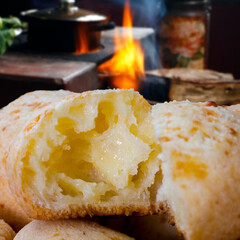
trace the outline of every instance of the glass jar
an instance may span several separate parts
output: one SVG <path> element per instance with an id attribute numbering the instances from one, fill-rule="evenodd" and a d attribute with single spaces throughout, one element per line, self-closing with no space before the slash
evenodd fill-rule
<path id="1" fill-rule="evenodd" d="M 169 10 L 164 20 L 162 21 L 160 29 L 160 44 L 161 56 L 163 67 L 168 68 L 181 67 L 199 69 L 203 69 L 207 68 L 209 33 L 210 11 L 210 4 L 209 0 L 172 0 L 169 6 Z"/>

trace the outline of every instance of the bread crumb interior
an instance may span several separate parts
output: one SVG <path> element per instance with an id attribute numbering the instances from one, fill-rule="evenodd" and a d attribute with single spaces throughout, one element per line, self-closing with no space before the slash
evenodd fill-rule
<path id="1" fill-rule="evenodd" d="M 133 201 L 137 201 L 137 199 L 143 199 L 143 193 L 148 203 L 155 200 L 155 187 L 161 183 L 161 171 L 159 161 L 156 157 L 160 151 L 153 142 L 153 129 L 150 123 L 150 115 L 148 107 L 142 107 L 133 96 L 124 96 L 125 93 L 119 94 L 108 93 L 105 97 L 95 97 L 90 104 L 87 100 L 80 99 L 76 101 L 69 107 L 62 106 L 59 110 L 53 113 L 56 117 L 49 118 L 49 121 L 43 121 L 41 126 L 34 135 L 34 140 L 30 141 L 27 152 L 22 160 L 24 164 L 23 171 L 23 183 L 28 187 L 35 183 L 38 184 L 38 189 L 46 198 L 51 199 L 53 204 L 59 205 L 67 199 L 70 204 L 75 204 L 87 200 L 89 204 L 99 202 L 113 201 L 121 199 L 126 201 L 126 196 L 131 195 L 127 198 Z"/>

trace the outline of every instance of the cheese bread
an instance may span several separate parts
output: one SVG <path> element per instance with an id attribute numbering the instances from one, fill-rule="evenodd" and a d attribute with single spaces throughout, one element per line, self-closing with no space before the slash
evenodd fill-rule
<path id="1" fill-rule="evenodd" d="M 163 177 L 163 182 L 157 193 L 157 201 L 165 202 L 179 231 L 182 232 L 187 240 L 216 240 L 222 239 L 235 240 L 240 237 L 240 189 L 239 185 L 240 181 L 240 120 L 239 115 L 225 108 L 213 106 L 203 103 L 193 103 L 187 101 L 183 102 L 174 102 L 159 104 L 153 107 L 153 121 L 155 128 L 157 140 L 162 150 L 158 157 L 161 162 L 161 166 Z"/>
<path id="2" fill-rule="evenodd" d="M 0 223 L 0 240 L 13 240 L 14 236 L 16 235 L 12 228 L 3 220 L 1 218 Z"/>
<path id="3" fill-rule="evenodd" d="M 34 220 L 23 228 L 20 232 L 18 232 L 14 240 L 55 240 L 61 240 L 65 239 L 70 240 L 127 240 L 135 240 L 126 235 L 121 233 L 102 226 L 96 223 L 84 220 L 64 220 L 48 221 Z"/>

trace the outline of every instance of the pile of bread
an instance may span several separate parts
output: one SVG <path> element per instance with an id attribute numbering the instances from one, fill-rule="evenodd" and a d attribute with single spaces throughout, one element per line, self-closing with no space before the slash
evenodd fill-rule
<path id="1" fill-rule="evenodd" d="M 159 215 L 167 211 L 180 233 L 188 240 L 235 240 L 240 238 L 240 106 L 221 107 L 211 102 L 201 103 L 192 103 L 188 101 L 161 103 L 151 106 L 139 93 L 132 90 L 98 90 L 79 94 L 61 90 L 59 91 L 37 91 L 23 95 L 0 111 L 0 216 L 18 232 L 14 239 L 134 239 L 123 234 L 99 225 L 82 217 L 91 216 L 136 216 Z M 2 233 L 7 235 L 1 239 L 13 239 L 15 233 L 3 221 Z"/>

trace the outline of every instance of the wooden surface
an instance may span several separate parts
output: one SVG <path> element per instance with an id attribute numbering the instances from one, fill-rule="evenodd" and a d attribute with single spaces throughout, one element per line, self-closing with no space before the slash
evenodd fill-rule
<path id="1" fill-rule="evenodd" d="M 181 82 L 181 80 L 172 80 L 170 85 L 169 98 L 171 100 L 176 100 L 181 101 L 187 99 L 194 102 L 200 102 L 211 101 L 215 102 L 219 105 L 228 105 L 240 103 L 240 81 L 236 81 L 232 80 L 219 82 L 206 82 L 208 81 L 198 83 L 194 82 Z"/>
<path id="2" fill-rule="evenodd" d="M 186 100 L 197 102 L 213 101 L 220 105 L 229 105 L 233 104 L 240 103 L 240 81 L 234 79 L 232 75 L 209 70 L 203 70 L 185 69 L 161 69 L 148 72 L 151 74 L 167 78 L 170 83 L 169 94 L 169 100 L 175 100 L 179 101 Z"/>

